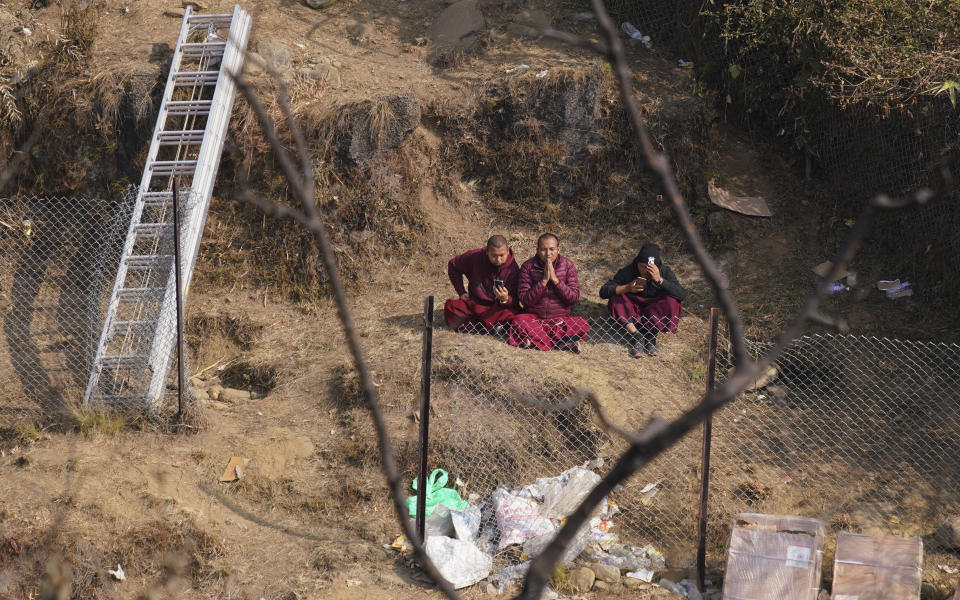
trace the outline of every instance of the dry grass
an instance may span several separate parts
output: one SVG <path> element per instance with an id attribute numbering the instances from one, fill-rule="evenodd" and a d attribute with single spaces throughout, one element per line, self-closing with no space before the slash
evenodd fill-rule
<path id="1" fill-rule="evenodd" d="M 157 77 L 156 70 L 136 65 L 90 73 L 81 64 L 59 61 L 51 54 L 47 62 L 39 63 L 36 74 L 17 88 L 16 104 L 9 104 L 7 96 L 0 95 L 1 116 L 5 125 L 0 131 L 0 148 L 8 154 L 35 123 L 40 123 L 44 133 L 15 182 L 19 193 L 66 193 L 71 190 L 95 188 L 105 196 L 110 196 L 111 187 L 130 168 L 128 155 L 137 150 L 126 145 L 139 145 L 148 133 L 146 125 L 153 113 L 151 93 Z"/>
<path id="2" fill-rule="evenodd" d="M 332 389 L 333 393 L 332 398 L 334 405 L 342 409 L 348 409 L 364 406 L 364 401 L 358 375 L 352 363 L 344 363 L 334 368 L 333 372 Z"/>
<path id="3" fill-rule="evenodd" d="M 11 598 L 69 598 L 77 600 L 89 600 L 112 596 L 117 590 L 117 584 L 105 570 L 121 563 L 130 579 L 126 587 L 130 593 L 141 593 L 145 599 L 161 592 L 177 594 L 190 587 L 199 588 L 215 576 L 213 563 L 223 552 L 219 541 L 198 527 L 191 517 L 178 514 L 162 520 L 158 519 L 117 533 L 105 546 L 93 543 L 83 531 L 63 522 L 56 529 L 43 534 L 36 530 L 8 531 L 7 543 L 0 550 L 0 573 L 15 575 Z"/>
<path id="4" fill-rule="evenodd" d="M 587 66 L 550 68 L 544 75 L 530 71 L 493 78 L 480 93 L 478 105 L 467 111 L 437 101 L 430 106 L 431 118 L 436 121 L 444 137 L 443 159 L 458 166 L 467 178 L 477 181 L 487 203 L 523 223 L 540 227 L 554 222 L 605 227 L 629 224 L 661 229 L 667 225 L 667 213 L 659 208 L 637 211 L 637 205 L 659 193 L 657 185 L 643 162 L 618 97 L 609 67 L 600 61 Z M 641 95 L 640 100 L 657 141 L 682 168 L 677 177 L 685 193 L 696 188 L 702 178 L 701 168 L 706 161 L 706 124 L 684 121 L 685 115 L 659 115 L 660 99 Z"/>
<path id="5" fill-rule="evenodd" d="M 107 4 L 102 0 L 63 0 L 58 2 L 60 13 L 60 38 L 56 41 L 56 46 L 61 55 L 73 61 L 83 60 L 90 52 L 98 35 L 101 22 L 101 14 Z"/>
<path id="6" fill-rule="evenodd" d="M 72 407 L 71 414 L 75 430 L 90 437 L 97 437 L 101 435 L 114 436 L 127 428 L 127 417 L 121 413 L 98 409 L 93 410 L 80 407 Z"/>
<path id="7" fill-rule="evenodd" d="M 294 111 L 306 136 L 314 162 L 319 207 L 328 224 L 344 280 L 355 286 L 362 286 L 370 264 L 390 254 L 414 248 L 427 228 L 419 204 L 419 187 L 437 176 L 425 167 L 430 162 L 421 146 L 410 141 L 389 152 L 374 151 L 380 156 L 372 164 L 359 167 L 346 164 L 341 151 L 354 128 L 359 128 L 359 139 L 373 149 L 382 148 L 385 137 L 396 137 L 398 122 L 391 103 L 381 99 L 331 106 L 318 102 L 305 103 L 305 96 L 293 100 Z M 274 293 L 308 305 L 317 303 L 328 294 L 328 284 L 314 240 L 295 223 L 267 218 L 256 207 L 214 198 L 204 246 L 208 259 L 197 274 L 216 285 L 258 288 L 261 293 Z M 246 102 L 237 101 L 231 133 L 233 137 L 222 170 L 238 173 L 237 187 L 250 186 L 259 196 L 283 203 L 292 201 L 286 182 L 277 172 L 271 150 L 265 143 L 255 118 Z M 272 104 L 266 106 L 275 120 L 281 117 L 279 106 Z"/>

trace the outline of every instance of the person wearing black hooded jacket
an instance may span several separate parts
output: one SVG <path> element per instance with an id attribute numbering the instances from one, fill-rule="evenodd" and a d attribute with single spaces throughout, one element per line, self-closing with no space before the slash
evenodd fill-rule
<path id="1" fill-rule="evenodd" d="M 631 339 L 630 355 L 638 358 L 645 352 L 653 356 L 659 354 L 656 342 L 657 334 L 662 331 L 676 333 L 682 305 L 686 293 L 673 271 L 661 262 L 659 245 L 647 242 L 642 247 L 632 262 L 619 270 L 599 291 L 600 298 L 608 299 L 608 307 L 612 317 L 623 324 Z"/>

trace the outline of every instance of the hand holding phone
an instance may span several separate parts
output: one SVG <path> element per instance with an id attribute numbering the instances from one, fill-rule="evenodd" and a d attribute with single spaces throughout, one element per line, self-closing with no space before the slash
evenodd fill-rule
<path id="1" fill-rule="evenodd" d="M 494 294 L 499 302 L 503 304 L 507 303 L 509 299 L 509 293 L 504 284 L 503 280 L 499 278 L 494 278 Z"/>

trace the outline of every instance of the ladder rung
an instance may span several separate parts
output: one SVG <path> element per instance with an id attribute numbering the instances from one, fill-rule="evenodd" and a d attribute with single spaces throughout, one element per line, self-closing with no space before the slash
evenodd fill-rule
<path id="1" fill-rule="evenodd" d="M 230 23 L 232 22 L 232 14 L 195 14 L 188 18 L 188 23 L 191 24 Z"/>
<path id="2" fill-rule="evenodd" d="M 197 160 L 192 160 L 153 161 L 148 167 L 151 171 L 153 175 L 192 175 L 196 170 Z"/>
<path id="3" fill-rule="evenodd" d="M 101 357 L 101 365 L 106 368 L 119 369 L 138 369 L 146 367 L 148 363 L 149 355 L 110 355 Z"/>
<path id="4" fill-rule="evenodd" d="M 173 255 L 135 255 L 129 256 L 125 259 L 125 263 L 128 269 L 149 269 L 169 266 L 170 261 L 172 263 Z"/>
<path id="5" fill-rule="evenodd" d="M 188 43 L 181 44 L 180 48 L 184 57 L 222 56 L 226 43 L 222 41 L 218 42 L 210 42 Z"/>
<path id="6" fill-rule="evenodd" d="M 209 114 L 212 100 L 187 100 L 185 101 L 168 101 L 166 104 L 166 112 L 168 116 L 182 116 L 205 115 Z"/>
<path id="7" fill-rule="evenodd" d="M 172 202 L 172 192 L 168 191 L 164 191 L 160 192 L 146 192 L 142 195 L 144 206 L 154 208 L 158 207 L 171 206 Z"/>
<path id="8" fill-rule="evenodd" d="M 137 321 L 114 321 L 111 326 L 114 335 L 121 330 L 126 329 L 138 328 L 145 329 L 156 328 L 156 321 L 139 320 Z"/>
<path id="9" fill-rule="evenodd" d="M 174 84 L 180 86 L 203 85 L 211 85 L 216 84 L 219 76 L 219 71 L 212 70 L 206 71 L 188 71 L 174 72 L 173 79 Z"/>
<path id="10" fill-rule="evenodd" d="M 162 146 L 188 144 L 197 144 L 202 143 L 205 131 L 203 130 L 171 130 L 160 132 L 157 137 L 158 143 Z"/>
<path id="11" fill-rule="evenodd" d="M 143 400 L 142 396 L 115 394 L 107 395 L 103 394 L 99 394 L 95 397 L 102 402 L 110 402 L 116 404 L 120 404 L 127 405 L 137 401 L 142 402 Z"/>
<path id="12" fill-rule="evenodd" d="M 125 302 L 156 301 L 163 297 L 166 288 L 161 287 L 144 287 L 140 288 L 123 288 L 118 291 L 117 298 L 119 302 Z"/>
<path id="13" fill-rule="evenodd" d="M 134 226 L 134 232 L 137 236 L 144 237 L 162 238 L 172 233 L 173 229 L 173 225 L 170 223 L 141 223 Z"/>

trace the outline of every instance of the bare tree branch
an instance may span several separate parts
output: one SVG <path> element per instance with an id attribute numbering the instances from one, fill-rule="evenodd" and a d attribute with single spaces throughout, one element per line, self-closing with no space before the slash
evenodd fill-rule
<path id="1" fill-rule="evenodd" d="M 312 233 L 319 247 L 333 293 L 338 312 L 358 374 L 363 395 L 375 425 L 381 454 L 382 468 L 390 489 L 393 505 L 399 521 L 414 550 L 414 555 L 428 575 L 450 599 L 460 598 L 452 585 L 441 576 L 427 555 L 406 513 L 402 480 L 398 471 L 389 433 L 359 340 L 339 272 L 335 254 L 332 249 L 326 227 L 317 210 L 312 165 L 302 132 L 286 101 L 286 86 L 281 82 L 281 104 L 299 157 L 304 169 L 303 173 L 297 172 L 292 160 L 284 149 L 272 120 L 260 102 L 255 89 L 241 74 L 231 73 L 241 91 L 253 108 L 296 198 L 300 204 L 300 210 L 260 200 L 254 200 L 254 204 L 280 218 L 292 218 Z M 254 199 L 253 195 L 244 195 L 249 199 Z"/>
<path id="2" fill-rule="evenodd" d="M 624 51 L 615 26 L 601 0 L 592 0 L 594 11 L 605 35 L 610 49 L 608 56 L 621 84 L 621 96 L 648 163 L 661 179 L 674 212 L 707 279 L 715 291 L 728 320 L 734 353 L 735 370 L 720 387 L 707 393 L 697 405 L 669 424 L 653 421 L 637 435 L 621 435 L 632 444 L 568 519 L 554 539 L 543 552 L 532 560 L 524 586 L 518 598 L 535 599 L 540 597 L 557 563 L 571 541 L 601 501 L 616 486 L 686 435 L 714 412 L 734 399 L 745 389 L 798 337 L 808 321 L 844 325 L 819 313 L 819 304 L 834 279 L 851 260 L 868 232 L 878 209 L 899 208 L 928 201 L 934 195 L 930 189 L 921 189 L 908 197 L 894 200 L 880 194 L 870 202 L 836 254 L 831 271 L 807 300 L 792 324 L 785 329 L 761 360 L 754 362 L 748 356 L 742 322 L 724 276 L 706 250 L 696 230 L 679 190 L 666 157 L 654 150 L 633 98 L 632 82 Z"/>
<path id="3" fill-rule="evenodd" d="M 620 85 L 621 98 L 648 165 L 659 177 L 673 213 L 705 276 L 717 297 L 723 311 L 728 317 L 735 365 L 744 367 L 749 361 L 741 319 L 726 278 L 703 244 L 681 194 L 668 158 L 655 149 L 633 94 L 633 80 L 627 62 L 624 47 L 615 24 L 606 10 L 602 0 L 592 0 L 593 9 L 607 43 L 608 51 L 602 54 L 609 60 Z"/>
<path id="4" fill-rule="evenodd" d="M 866 235 L 878 210 L 903 207 L 927 201 L 934 193 L 925 188 L 906 198 L 893 199 L 880 195 L 871 201 L 834 257 L 832 271 L 806 301 L 795 318 L 760 360 L 751 360 L 737 307 L 724 275 L 707 251 L 697 232 L 666 156 L 656 151 L 633 97 L 632 79 L 617 29 L 600 0 L 591 0 L 608 48 L 591 41 L 551 29 L 540 30 L 543 35 L 608 57 L 619 82 L 621 97 L 647 163 L 660 178 L 674 213 L 696 258 L 728 319 L 734 358 L 734 369 L 720 386 L 710 391 L 695 405 L 674 421 L 653 420 L 639 433 L 630 432 L 610 422 L 593 393 L 581 391 L 571 402 L 574 407 L 585 399 L 594 407 L 604 428 L 629 442 L 629 447 L 573 513 L 546 549 L 533 560 L 520 598 L 540 598 L 556 564 L 573 538 L 602 499 L 618 485 L 686 435 L 714 412 L 737 397 L 798 337 L 808 322 L 843 327 L 843 321 L 821 314 L 819 304 L 833 279 L 853 257 Z M 297 171 L 294 162 L 284 149 L 274 125 L 251 85 L 240 76 L 234 75 L 240 89 L 253 107 L 300 206 L 295 208 L 270 202 L 244 189 L 240 197 L 275 217 L 294 219 L 313 234 L 319 246 L 330 280 L 338 310 L 359 375 L 362 389 L 377 430 L 383 465 L 398 519 L 411 542 L 416 556 L 428 574 L 449 598 L 458 598 L 457 594 L 435 569 L 414 532 L 402 501 L 403 493 L 387 429 L 358 340 L 325 226 L 317 211 L 312 167 L 304 138 L 288 104 L 286 87 L 281 85 L 280 103 L 301 164 L 302 173 Z"/>

